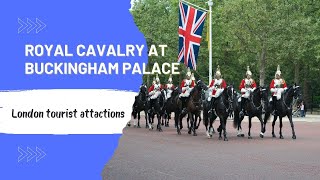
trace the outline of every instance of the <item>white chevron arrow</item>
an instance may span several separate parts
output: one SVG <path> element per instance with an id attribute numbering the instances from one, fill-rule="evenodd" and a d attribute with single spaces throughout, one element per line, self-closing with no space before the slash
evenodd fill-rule
<path id="1" fill-rule="evenodd" d="M 18 146 L 18 151 L 20 154 L 20 156 L 18 158 L 18 162 L 19 162 L 27 156 L 28 154 L 23 150 L 19 147 Z"/>
<path id="2" fill-rule="evenodd" d="M 36 33 L 40 32 L 40 31 L 46 27 L 46 24 L 45 24 L 37 18 L 36 19 L 36 24 L 37 22 L 39 26 L 36 30 Z"/>
<path id="3" fill-rule="evenodd" d="M 18 30 L 18 33 L 22 32 L 27 26 L 28 28 L 28 25 L 19 18 L 18 19 L 18 23 L 21 25 Z"/>
<path id="4" fill-rule="evenodd" d="M 25 29 L 28 34 L 33 30 L 35 29 L 35 32 L 38 33 L 46 27 L 46 24 L 41 21 L 41 20 L 37 18 L 36 17 L 35 22 L 28 18 L 27 19 L 25 22 L 23 21 L 19 18 L 18 17 L 18 22 L 20 25 L 19 30 L 18 28 L 18 33 L 20 33 L 24 31 Z"/>
<path id="5" fill-rule="evenodd" d="M 27 29 L 27 33 L 30 33 L 37 25 L 29 19 L 27 17 L 27 23 L 29 24 L 29 28 Z"/>
<path id="6" fill-rule="evenodd" d="M 31 160 L 37 155 L 31 148 L 27 147 L 27 151 L 29 152 L 29 156 L 27 158 L 27 162 L 29 162 Z"/>
<path id="7" fill-rule="evenodd" d="M 36 162 L 37 162 L 45 156 L 46 156 L 46 153 L 41 150 L 40 148 L 36 147 L 36 151 L 40 154 L 36 157 Z"/>

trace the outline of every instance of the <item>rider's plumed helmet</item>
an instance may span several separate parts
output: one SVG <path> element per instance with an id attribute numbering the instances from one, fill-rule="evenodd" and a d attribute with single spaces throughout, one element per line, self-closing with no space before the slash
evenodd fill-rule
<path id="1" fill-rule="evenodd" d="M 168 81 L 168 83 L 172 83 L 172 75 L 170 74 Z"/>
<path id="2" fill-rule="evenodd" d="M 156 82 L 155 78 L 153 78 L 153 80 L 152 84 L 154 85 Z"/>
<path id="3" fill-rule="evenodd" d="M 160 80 L 157 73 L 156 77 L 155 81 L 156 79 L 156 83 L 160 83 Z"/>
<path id="4" fill-rule="evenodd" d="M 249 66 L 247 66 L 246 76 L 249 76 L 247 75 L 252 76 L 252 72 L 250 70 Z"/>
<path id="5" fill-rule="evenodd" d="M 217 75 L 215 76 L 220 76 L 221 78 L 220 66 L 218 65 L 217 69 L 215 74 Z"/>
<path id="6" fill-rule="evenodd" d="M 191 72 L 189 66 L 187 72 L 186 76 L 190 78 L 191 76 Z"/>
<path id="7" fill-rule="evenodd" d="M 277 68 L 277 70 L 275 74 L 275 78 L 277 75 L 281 76 L 280 65 L 278 65 Z"/>

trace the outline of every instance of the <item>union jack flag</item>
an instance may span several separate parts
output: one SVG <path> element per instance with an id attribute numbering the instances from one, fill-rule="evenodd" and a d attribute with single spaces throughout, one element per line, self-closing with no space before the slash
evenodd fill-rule
<path id="1" fill-rule="evenodd" d="M 206 16 L 207 13 L 194 8 L 180 1 L 179 4 L 179 49 L 178 62 L 184 63 L 188 68 L 189 66 L 191 70 L 192 69 L 196 70 L 197 64 L 197 59 L 201 41 L 202 32 Z"/>

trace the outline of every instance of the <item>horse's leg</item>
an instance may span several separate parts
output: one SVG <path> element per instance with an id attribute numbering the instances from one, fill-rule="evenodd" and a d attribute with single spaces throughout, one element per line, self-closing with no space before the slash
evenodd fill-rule
<path id="1" fill-rule="evenodd" d="M 292 114 L 291 116 L 290 112 L 288 116 L 292 130 L 292 139 L 296 139 L 295 130 L 294 131 L 294 126 L 292 118 Z"/>
<path id="2" fill-rule="evenodd" d="M 146 121 L 145 128 L 148 128 L 148 115 L 149 117 L 147 110 L 143 111 L 145 112 L 145 119 Z"/>
<path id="3" fill-rule="evenodd" d="M 279 135 L 280 133 L 280 139 L 283 139 L 282 130 L 283 125 L 282 122 L 282 118 L 283 117 L 279 116 L 280 124 L 280 130 Z"/>
<path id="4" fill-rule="evenodd" d="M 175 127 L 176 125 L 178 135 L 181 135 L 180 129 L 179 125 L 180 115 L 179 111 L 176 111 L 175 114 L 175 118 L 174 116 L 175 122 Z"/>
<path id="5" fill-rule="evenodd" d="M 191 127 L 191 128 L 193 132 L 193 136 L 197 136 L 196 131 L 197 117 L 196 113 L 194 116 L 192 113 L 190 113 L 192 122 Z"/>
<path id="6" fill-rule="evenodd" d="M 188 112 L 187 120 L 188 128 L 188 134 L 192 134 L 191 133 L 193 126 L 193 118 L 192 114 Z M 189 124 L 190 122 L 190 126 Z"/>
<path id="7" fill-rule="evenodd" d="M 138 114 L 138 121 L 137 128 L 141 128 L 140 125 L 140 111 Z"/>
<path id="8" fill-rule="evenodd" d="M 165 118 L 162 117 L 161 120 L 161 125 L 164 126 L 164 122 Z M 166 117 L 166 110 L 164 113 L 164 117 Z"/>
<path id="9" fill-rule="evenodd" d="M 224 119 L 223 117 L 222 128 L 224 137 L 224 141 L 228 141 L 226 129 L 226 125 L 228 117 L 228 114 L 223 115 Z"/>
<path id="10" fill-rule="evenodd" d="M 252 119 L 250 115 L 249 118 L 249 128 L 248 135 L 248 139 L 252 139 L 251 134 L 251 130 L 252 124 L 251 119 Z"/>
<path id="11" fill-rule="evenodd" d="M 261 124 L 261 128 L 260 137 L 263 138 L 264 138 L 264 125 L 261 114 L 258 118 L 259 118 Z"/>
<path id="12" fill-rule="evenodd" d="M 274 132 L 274 128 L 276 120 L 277 120 L 277 116 L 274 116 L 274 119 L 272 123 L 272 137 L 275 138 L 276 138 L 276 136 Z"/>
<path id="13" fill-rule="evenodd" d="M 239 137 L 244 137 L 245 136 L 243 132 L 242 133 L 242 128 L 241 124 L 244 118 L 243 116 L 241 117 L 240 118 L 239 122 L 238 127 L 239 125 L 239 129 L 240 133 L 239 131 Z"/>
<path id="14" fill-rule="evenodd" d="M 152 113 L 149 113 L 148 116 L 148 120 L 149 118 L 148 125 L 150 131 L 152 128 Z"/>
<path id="15" fill-rule="evenodd" d="M 171 112 L 166 112 L 165 126 L 165 127 L 169 127 L 169 120 Z"/>
<path id="16" fill-rule="evenodd" d="M 187 128 L 190 129 L 190 124 L 189 126 L 190 117 L 188 113 L 187 120 Z"/>
<path id="17" fill-rule="evenodd" d="M 196 113 L 194 121 L 194 134 L 192 135 L 197 136 L 196 130 L 197 128 L 197 121 L 199 116 L 199 112 L 197 113 Z"/>
<path id="18" fill-rule="evenodd" d="M 199 121 L 196 127 L 196 129 L 198 129 L 200 125 L 201 120 L 200 111 L 197 116 L 199 119 Z"/>
<path id="19" fill-rule="evenodd" d="M 203 117 L 204 118 L 203 121 L 204 125 L 206 129 L 206 134 L 208 138 L 210 138 L 209 134 L 208 123 L 209 125 L 208 117 L 204 114 Z M 202 112 L 204 113 L 206 112 Z"/>
<path id="20" fill-rule="evenodd" d="M 215 133 L 213 126 L 214 118 L 211 116 L 209 117 L 210 121 L 209 134 L 210 137 L 208 138 L 212 138 L 214 131 Z"/>
<path id="21" fill-rule="evenodd" d="M 183 129 L 183 126 L 182 121 L 185 116 L 187 113 L 183 112 L 185 113 L 181 113 L 179 116 L 180 122 L 179 120 L 180 125 L 180 129 Z M 188 122 L 188 126 L 189 128 L 189 124 Z M 188 119 L 187 118 L 187 120 L 188 120 Z"/>
<path id="22" fill-rule="evenodd" d="M 158 122 L 157 126 L 157 130 L 160 132 L 162 132 L 161 124 L 162 126 L 161 121 L 161 115 L 157 113 Z M 163 120 L 163 119 L 162 118 L 162 120 Z"/>

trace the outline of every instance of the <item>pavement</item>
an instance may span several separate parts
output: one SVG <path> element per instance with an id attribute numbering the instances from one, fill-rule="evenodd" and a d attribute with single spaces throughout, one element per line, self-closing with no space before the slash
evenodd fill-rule
<path id="1" fill-rule="evenodd" d="M 184 119 L 184 128 L 181 135 L 177 135 L 172 119 L 170 122 L 170 127 L 163 127 L 163 132 L 145 129 L 145 121 L 143 116 L 141 122 L 142 128 L 126 127 L 120 140 L 119 145 L 112 159 L 108 162 L 103 170 L 102 175 L 104 180 L 178 180 L 182 179 L 191 180 L 222 179 L 228 179 L 232 180 L 237 179 L 254 180 L 258 179 L 275 180 L 291 179 L 320 180 L 320 115 L 308 115 L 304 118 L 293 118 L 294 121 L 297 139 L 293 141 L 290 125 L 287 118 L 283 118 L 283 133 L 284 139 L 279 139 L 279 119 L 275 126 L 275 133 L 278 138 L 272 138 L 271 133 L 271 120 L 267 125 L 264 139 L 259 137 L 260 129 L 260 125 L 257 119 L 254 118 L 251 133 L 253 139 L 247 139 L 248 123 L 244 121 L 242 127 L 246 137 L 236 137 L 236 130 L 232 125 L 232 119 L 227 122 L 227 134 L 229 141 L 218 140 L 218 133 L 214 134 L 212 139 L 206 138 L 205 129 L 202 122 L 197 132 L 198 136 L 188 135 L 186 127 L 186 120 Z M 219 119 L 214 124 L 215 130 L 219 125 Z"/>

